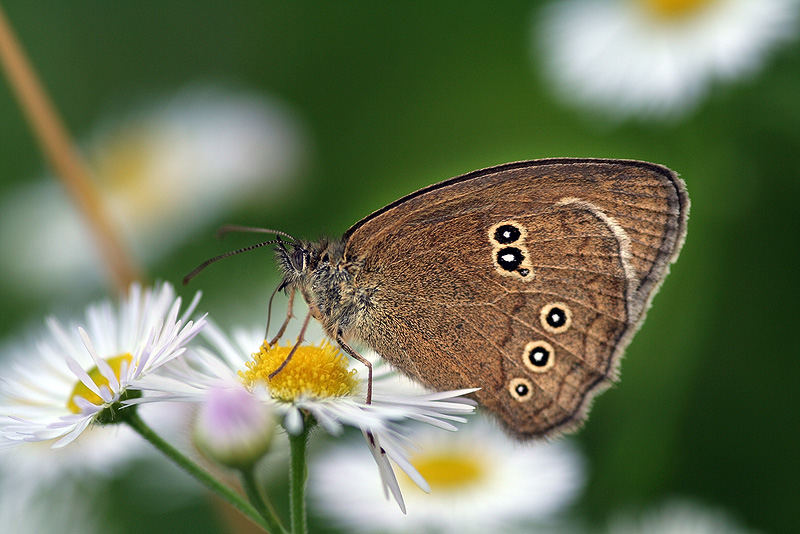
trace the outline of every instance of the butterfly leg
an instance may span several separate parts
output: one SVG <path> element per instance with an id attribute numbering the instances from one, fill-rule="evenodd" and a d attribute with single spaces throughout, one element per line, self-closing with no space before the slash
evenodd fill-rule
<path id="1" fill-rule="evenodd" d="M 295 292 L 294 288 L 291 288 L 289 294 L 288 303 L 286 316 L 276 336 L 269 342 L 269 346 L 274 345 L 283 335 L 287 327 L 290 320 L 294 317 L 293 312 L 293 303 Z M 267 325 L 265 334 L 265 338 L 267 340 L 270 321 L 272 300 L 276 293 L 280 289 L 279 285 L 270 298 L 269 303 Z"/>
<path id="2" fill-rule="evenodd" d="M 341 348 L 351 356 L 366 366 L 368 370 L 368 379 L 366 403 L 371 405 L 373 377 L 373 367 L 371 362 L 362 356 L 346 343 L 339 332 L 336 339 Z"/>
<path id="3" fill-rule="evenodd" d="M 290 361 L 301 343 L 305 340 L 304 336 L 309 323 L 311 318 L 311 313 L 308 313 L 305 318 L 300 331 L 297 341 L 294 345 L 289 353 L 281 364 L 276 370 L 269 374 L 269 379 L 271 379 L 281 371 Z"/>

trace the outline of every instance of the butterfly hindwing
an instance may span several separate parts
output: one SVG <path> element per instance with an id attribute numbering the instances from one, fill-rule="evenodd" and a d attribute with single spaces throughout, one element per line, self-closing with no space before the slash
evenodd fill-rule
<path id="1" fill-rule="evenodd" d="M 357 335 L 398 368 L 435 389 L 482 387 L 475 397 L 504 421 L 509 431 L 522 437 L 545 435 L 572 427 L 583 419 L 589 399 L 615 376 L 617 361 L 678 250 L 684 234 L 688 202 L 682 183 L 670 170 L 651 164 L 611 160 L 543 160 L 512 164 L 465 175 L 414 193 L 361 221 L 346 234 L 346 255 L 361 265 L 358 285 L 375 288 L 371 304 Z"/>

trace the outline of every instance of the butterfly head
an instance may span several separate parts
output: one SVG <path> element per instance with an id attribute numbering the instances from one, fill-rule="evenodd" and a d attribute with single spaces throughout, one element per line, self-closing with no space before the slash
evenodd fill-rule
<path id="1" fill-rule="evenodd" d="M 279 266 L 283 272 L 285 282 L 293 283 L 308 269 L 311 252 L 309 243 L 298 241 L 290 243 L 279 242 L 275 250 Z"/>
<path id="2" fill-rule="evenodd" d="M 356 290 L 354 280 L 359 270 L 359 263 L 345 258 L 345 243 L 341 240 L 320 239 L 314 242 L 297 241 L 292 243 L 279 243 L 276 250 L 279 265 L 283 273 L 283 280 L 278 288 L 290 291 L 298 290 L 309 305 L 310 311 L 331 337 L 349 331 L 365 306 L 363 298 L 357 303 L 353 300 L 361 294 Z"/>
<path id="3" fill-rule="evenodd" d="M 301 242 L 286 244 L 282 242 L 275 249 L 279 264 L 285 274 L 293 274 L 297 275 L 303 272 L 308 267 L 309 251 L 305 244 Z"/>
<path id="4" fill-rule="evenodd" d="M 334 265 L 336 259 L 342 257 L 336 244 L 326 239 L 314 242 L 303 241 L 287 242 L 280 242 L 275 249 L 279 266 L 283 272 L 285 285 L 303 284 L 309 282 L 322 271 L 326 271 Z"/>

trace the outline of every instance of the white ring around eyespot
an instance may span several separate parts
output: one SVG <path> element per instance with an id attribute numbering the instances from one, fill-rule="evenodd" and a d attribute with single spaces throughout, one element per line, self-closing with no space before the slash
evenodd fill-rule
<path id="1" fill-rule="evenodd" d="M 555 363 L 555 352 L 552 346 L 546 341 L 542 340 L 538 340 L 527 343 L 524 349 L 522 356 L 523 362 L 527 368 L 536 373 L 542 373 L 547 371 L 552 368 Z M 535 366 L 530 360 L 529 355 L 536 347 L 540 347 L 549 352 L 549 358 L 545 366 Z"/>
<path id="2" fill-rule="evenodd" d="M 544 329 L 549 332 L 556 334 L 565 332 L 571 326 L 572 316 L 570 308 L 562 302 L 551 302 L 542 307 L 540 314 L 540 321 Z M 553 327 L 547 323 L 547 316 L 554 306 L 563 310 L 566 316 L 565 323 L 559 327 Z"/>
<path id="3" fill-rule="evenodd" d="M 508 390 L 512 397 L 519 402 L 525 402 L 529 400 L 533 397 L 532 393 L 533 389 L 533 385 L 529 379 L 523 378 L 513 378 L 509 383 Z M 528 394 L 524 396 L 520 396 L 516 391 L 516 387 L 521 384 L 524 385 L 528 388 Z"/>

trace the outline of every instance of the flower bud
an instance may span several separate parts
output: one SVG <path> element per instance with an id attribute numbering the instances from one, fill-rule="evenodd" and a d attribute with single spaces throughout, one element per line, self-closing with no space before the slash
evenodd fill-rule
<path id="1" fill-rule="evenodd" d="M 199 449 L 210 459 L 224 466 L 239 469 L 244 469 L 250 467 L 266 454 L 270 447 L 275 428 L 275 422 L 272 408 L 242 387 L 211 388 L 197 416 L 194 429 L 194 440 Z"/>

